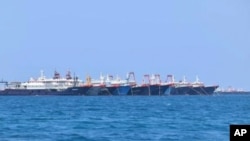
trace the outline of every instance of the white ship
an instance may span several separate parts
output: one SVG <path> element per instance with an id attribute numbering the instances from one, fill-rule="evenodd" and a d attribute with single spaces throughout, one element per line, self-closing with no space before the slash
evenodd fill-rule
<path id="1" fill-rule="evenodd" d="M 14 82 L 6 83 L 5 90 L 7 89 L 8 90 L 52 90 L 59 91 L 64 90 L 70 87 L 79 86 L 83 82 L 76 77 L 72 78 L 71 75 L 70 71 L 67 72 L 66 77 L 61 77 L 59 73 L 56 70 L 54 73 L 54 77 L 52 78 L 46 78 L 43 71 L 41 71 L 41 73 L 40 77 L 36 78 L 30 78 L 29 81 L 25 82 Z"/>

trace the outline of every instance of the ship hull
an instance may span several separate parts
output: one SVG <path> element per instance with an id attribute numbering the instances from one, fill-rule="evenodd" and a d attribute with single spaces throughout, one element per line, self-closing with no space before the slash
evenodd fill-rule
<path id="1" fill-rule="evenodd" d="M 164 94 L 173 95 L 188 95 L 190 90 L 190 86 L 183 86 L 181 87 L 171 86 L 170 85 L 169 90 L 166 90 L 168 91 Z"/>
<path id="2" fill-rule="evenodd" d="M 70 87 L 65 90 L 59 91 L 55 89 L 7 89 L 0 91 L 0 96 L 24 96 L 41 95 L 56 95 L 60 96 L 67 95 L 85 95 L 89 89 L 91 87 Z"/>
<path id="3" fill-rule="evenodd" d="M 106 95 L 112 95 L 112 92 L 117 88 L 113 87 L 110 87 L 98 86 L 94 86 L 92 87 L 87 91 L 86 95 L 91 96 Z"/>
<path id="4" fill-rule="evenodd" d="M 87 92 L 86 95 L 91 96 L 95 96 L 99 95 L 100 91 L 101 91 L 101 87 L 97 86 L 95 86 L 91 87 Z"/>
<path id="5" fill-rule="evenodd" d="M 150 95 L 149 90 L 150 89 L 149 86 L 134 86 L 136 87 L 132 87 L 129 92 L 128 95 Z"/>
<path id="6" fill-rule="evenodd" d="M 66 96 L 77 95 L 75 96 L 80 95 L 86 95 L 88 91 L 91 87 L 85 86 L 87 87 L 83 87 L 79 86 L 80 87 L 71 87 L 65 90 L 66 91 L 61 91 L 53 93 L 51 94 L 56 95 L 64 95 Z"/>
<path id="7" fill-rule="evenodd" d="M 219 87 L 217 86 L 199 86 L 195 87 L 191 86 L 183 86 L 181 87 L 171 86 L 167 92 L 166 93 L 166 94 L 171 95 L 210 95 L 214 93 L 214 91 Z"/>
<path id="8" fill-rule="evenodd" d="M 129 91 L 128 95 L 163 95 L 168 88 L 169 88 L 169 85 L 146 85 L 144 86 L 140 86 L 132 87 Z"/>
<path id="9" fill-rule="evenodd" d="M 201 86 L 197 87 L 194 87 L 190 88 L 189 93 L 191 95 L 210 95 L 214 94 L 214 91 L 219 87 L 217 86 Z"/>
<path id="10" fill-rule="evenodd" d="M 33 95 L 50 95 L 51 93 L 55 93 L 56 91 L 57 90 L 50 89 L 32 90 L 21 89 L 19 90 L 11 89 L 8 89 L 0 91 L 0 95 L 3 96 L 24 96 L 28 95 L 26 96 Z"/>
<path id="11" fill-rule="evenodd" d="M 113 95 L 113 93 L 117 88 L 118 87 L 110 86 L 108 87 L 106 87 L 102 88 L 100 93 L 98 94 L 101 95 Z"/>
<path id="12" fill-rule="evenodd" d="M 114 95 L 128 95 L 128 93 L 131 88 L 131 86 L 120 86 L 116 87 L 116 89 L 111 93 Z"/>

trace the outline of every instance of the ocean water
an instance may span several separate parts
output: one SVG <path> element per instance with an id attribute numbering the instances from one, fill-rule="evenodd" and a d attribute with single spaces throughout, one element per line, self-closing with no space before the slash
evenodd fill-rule
<path id="1" fill-rule="evenodd" d="M 229 141 L 229 124 L 250 124 L 250 95 L 216 95 L 214 96 L 95 96 L 92 97 L 82 96 L 4 96 L 0 97 L 0 140 L 3 141 L 73 141 L 122 141 L 139 140 L 174 141 Z"/>

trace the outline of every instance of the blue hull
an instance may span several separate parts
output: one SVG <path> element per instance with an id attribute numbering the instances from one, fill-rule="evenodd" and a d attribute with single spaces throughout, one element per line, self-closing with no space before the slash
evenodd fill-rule
<path id="1" fill-rule="evenodd" d="M 190 88 L 190 86 L 186 86 L 180 87 L 170 86 L 169 88 L 165 93 L 165 94 L 172 95 L 185 95 L 189 94 Z"/>
<path id="2" fill-rule="evenodd" d="M 164 95 L 165 91 L 169 88 L 169 85 L 146 85 L 144 86 L 140 86 L 132 87 L 129 92 L 128 95 Z"/>
<path id="3" fill-rule="evenodd" d="M 171 86 L 165 93 L 169 95 L 210 95 L 214 93 L 214 91 L 219 87 L 217 86 L 206 86 L 194 87 L 190 86 L 180 87 Z"/>
<path id="4" fill-rule="evenodd" d="M 194 87 L 190 89 L 189 94 L 192 95 L 210 95 L 214 93 L 214 91 L 219 87 L 217 86 L 210 86 L 204 87 L 206 86 L 201 86 L 199 87 Z"/>
<path id="5" fill-rule="evenodd" d="M 116 87 L 116 88 L 113 92 L 112 94 L 115 95 L 128 95 L 128 93 L 131 88 L 131 86 L 120 86 Z"/>

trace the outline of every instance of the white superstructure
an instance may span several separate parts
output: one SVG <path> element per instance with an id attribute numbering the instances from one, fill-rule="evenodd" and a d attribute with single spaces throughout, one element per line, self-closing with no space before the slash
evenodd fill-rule
<path id="1" fill-rule="evenodd" d="M 44 75 L 43 71 L 41 71 L 41 75 L 37 79 L 33 78 L 30 78 L 30 80 L 26 82 L 12 82 L 7 85 L 7 88 L 10 89 L 19 89 L 36 90 L 51 89 L 62 90 L 66 89 L 70 87 L 78 85 L 82 83 L 83 82 L 76 77 L 72 78 L 70 72 L 68 71 L 65 78 L 61 78 L 59 73 L 55 71 L 54 76 L 53 78 L 46 78 Z"/>
<path id="2" fill-rule="evenodd" d="M 93 79 L 89 76 L 87 76 L 85 85 L 98 86 L 123 86 L 132 85 L 136 84 L 134 77 L 134 76 L 133 72 L 128 73 L 126 79 L 123 79 L 117 75 L 114 79 L 113 75 L 105 75 L 107 76 L 102 75 L 102 72 L 100 75 L 99 79 Z M 131 78 L 131 74 L 132 76 L 134 78 Z"/>

